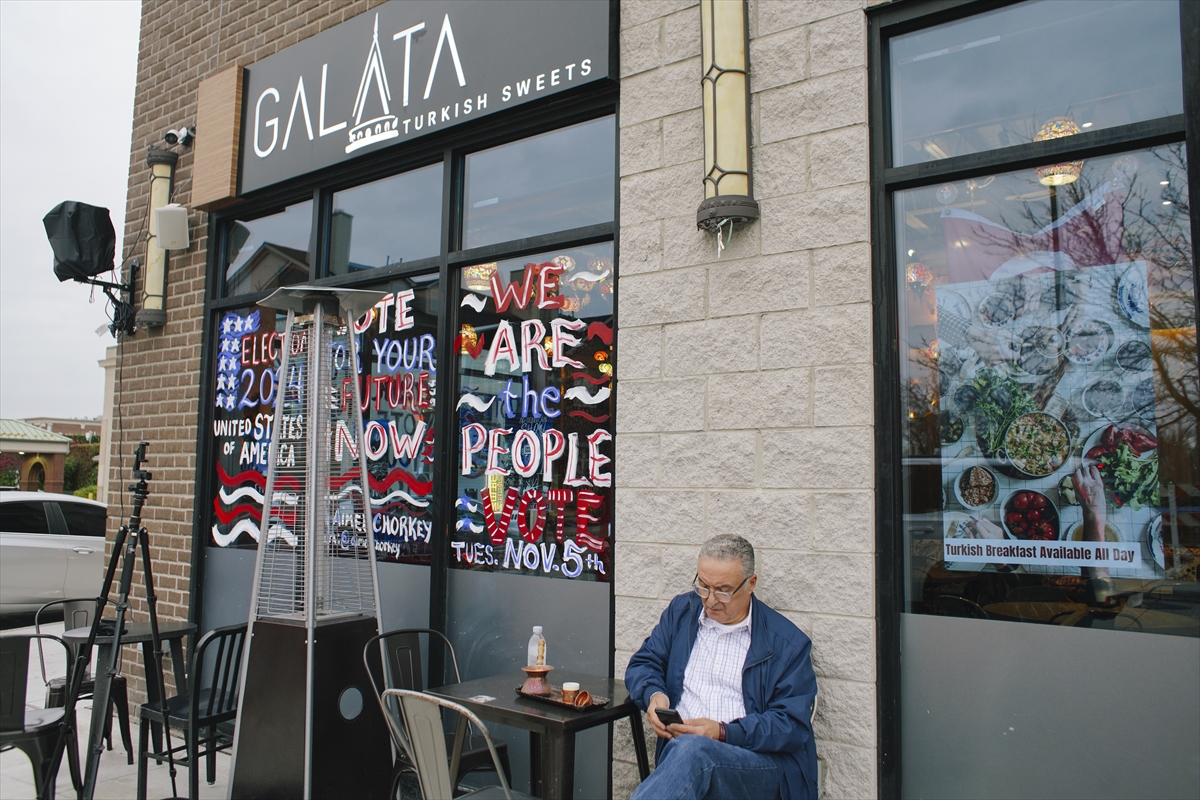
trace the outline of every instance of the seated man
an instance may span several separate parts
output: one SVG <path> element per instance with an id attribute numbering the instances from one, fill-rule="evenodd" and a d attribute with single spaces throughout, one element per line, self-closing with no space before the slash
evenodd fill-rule
<path id="1" fill-rule="evenodd" d="M 633 799 L 664 800 L 671 798 L 816 798 L 817 759 L 810 719 L 817 689 L 810 658 L 811 641 L 794 624 L 753 596 L 757 580 L 753 546 L 741 536 L 721 533 L 703 543 L 693 591 L 674 598 L 626 669 L 625 682 L 633 701 L 646 712 L 658 739 L 656 770 L 634 792 Z M 684 722 L 667 725 L 658 716 L 657 709 L 675 708 Z"/>

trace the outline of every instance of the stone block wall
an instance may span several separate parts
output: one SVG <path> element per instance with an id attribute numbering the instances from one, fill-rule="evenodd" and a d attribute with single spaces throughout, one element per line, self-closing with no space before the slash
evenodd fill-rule
<path id="1" fill-rule="evenodd" d="M 699 543 L 718 532 L 739 532 L 758 549 L 759 596 L 811 635 L 821 700 L 815 726 L 819 753 L 828 766 L 826 796 L 862 798 L 876 795 L 876 707 L 873 485 L 873 416 L 867 110 L 866 20 L 859 0 L 751 0 L 750 9 L 753 168 L 761 221 L 738 229 L 718 259 L 715 236 L 695 230 L 695 210 L 704 197 L 699 4 L 685 0 L 626 0 L 621 4 L 619 393 L 616 446 L 616 671 L 619 676 L 671 597 L 690 588 Z M 614 744 L 614 796 L 628 796 L 637 780 L 627 725 Z"/>
<path id="2" fill-rule="evenodd" d="M 156 330 L 143 330 L 122 342 L 117 360 L 108 494 L 110 545 L 116 528 L 128 519 L 131 455 L 139 440 L 150 442 L 148 469 L 154 476 L 142 519 L 150 533 L 159 620 L 187 619 L 195 484 L 197 428 L 207 250 L 207 215 L 192 209 L 189 220 L 192 243 L 190 249 L 169 254 L 166 289 L 167 324 Z M 314 0 L 196 0 L 186 3 L 143 0 L 123 250 L 139 257 L 144 264 L 150 170 L 145 164 L 147 146 L 165 147 L 164 131 L 195 122 L 198 82 L 231 64 L 248 65 L 379 4 L 382 0 L 325 3 Z M 191 147 L 175 147 L 181 155 L 176 169 L 173 201 L 190 207 Z M 136 704 L 144 686 L 140 659 L 126 658 L 124 668 L 135 690 L 130 702 Z M 134 582 L 133 619 L 146 619 L 140 576 Z"/>

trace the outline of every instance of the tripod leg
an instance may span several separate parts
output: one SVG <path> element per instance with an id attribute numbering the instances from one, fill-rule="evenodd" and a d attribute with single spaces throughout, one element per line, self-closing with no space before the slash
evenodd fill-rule
<path id="1" fill-rule="evenodd" d="M 145 589 L 154 653 L 154 675 L 148 677 L 148 686 L 150 680 L 154 680 L 158 695 L 159 708 L 163 722 L 163 730 L 173 797 L 178 795 L 176 783 L 177 772 L 172 752 L 170 725 L 170 716 L 168 708 L 164 682 L 162 641 L 159 632 L 156 609 L 157 599 L 154 587 L 148 537 L 148 532 L 142 527 L 137 534 L 141 544 Z M 177 691 L 181 691 L 181 687 L 176 687 Z M 193 763 L 192 770 L 196 769 Z"/>
<path id="2" fill-rule="evenodd" d="M 64 704 L 64 713 L 73 716 L 83 680 L 88 671 L 92 648 L 95 644 L 104 608 L 107 604 L 112 584 L 129 529 L 122 525 L 116 536 L 91 624 L 87 641 L 82 647 L 77 648 L 74 667 L 68 672 L 69 681 Z M 87 787 L 94 788 L 95 772 L 98 767 L 98 760 L 93 761 L 90 745 L 97 733 L 97 714 L 93 713 L 85 752 L 87 756 L 86 774 L 90 775 L 84 782 L 85 796 L 90 800 L 92 794 Z M 68 744 L 65 730 L 60 734 L 54 755 L 54 763 L 59 764 L 65 748 Z M 97 666 L 102 667 L 105 662 L 106 650 L 101 646 Z M 96 690 L 107 692 L 107 683 L 102 689 L 99 668 L 97 672 Z"/>
<path id="3" fill-rule="evenodd" d="M 94 795 L 98 769 L 104 748 L 102 732 L 107 708 L 110 701 L 111 684 L 117 672 L 117 666 L 120 656 L 121 639 L 129 606 L 128 599 L 136 557 L 137 533 L 123 537 L 124 547 L 119 551 L 122 562 L 118 600 L 116 604 L 117 618 L 110 651 L 106 660 L 102 653 L 100 664 L 105 668 L 96 675 L 92 717 L 88 743 L 88 757 L 83 796 L 84 800 L 91 800 Z M 140 504 L 135 504 L 135 514 L 140 512 Z M 98 614 L 94 624 L 100 623 Z M 114 548 L 114 559 L 119 552 Z"/>

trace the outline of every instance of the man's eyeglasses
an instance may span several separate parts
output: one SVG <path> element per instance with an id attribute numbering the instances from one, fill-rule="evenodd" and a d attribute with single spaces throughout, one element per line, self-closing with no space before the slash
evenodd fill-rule
<path id="1" fill-rule="evenodd" d="M 698 573 L 693 580 L 693 589 L 702 599 L 708 599 L 711 595 L 717 602 L 724 603 L 728 603 L 732 600 L 734 595 L 745 585 L 751 576 L 747 576 L 732 592 L 715 591 L 698 583 Z"/>

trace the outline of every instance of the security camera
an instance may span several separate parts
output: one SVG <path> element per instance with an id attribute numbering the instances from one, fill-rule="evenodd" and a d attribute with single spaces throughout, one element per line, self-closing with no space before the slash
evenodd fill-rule
<path id="1" fill-rule="evenodd" d="M 168 130 L 163 137 L 164 141 L 169 145 L 174 145 L 178 144 L 186 146 L 195 138 L 194 129 L 185 125 L 177 129 Z"/>

